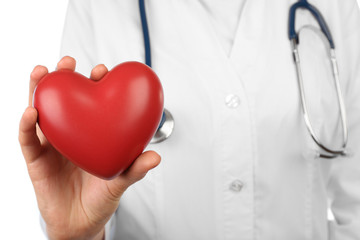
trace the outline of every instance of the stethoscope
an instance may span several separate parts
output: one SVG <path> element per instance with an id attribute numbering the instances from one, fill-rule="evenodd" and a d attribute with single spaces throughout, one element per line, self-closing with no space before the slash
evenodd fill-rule
<path id="1" fill-rule="evenodd" d="M 333 158 L 346 155 L 346 148 L 348 137 L 346 114 L 344 102 L 341 91 L 339 79 L 339 75 L 337 61 L 335 53 L 335 45 L 328 27 L 321 13 L 312 5 L 307 2 L 307 0 L 300 0 L 291 6 L 289 14 L 289 38 L 291 42 L 292 49 L 294 61 L 296 68 L 297 76 L 299 87 L 301 100 L 302 110 L 306 126 L 312 138 L 315 142 L 325 153 L 319 153 L 319 156 L 325 158 Z M 319 138 L 316 134 L 313 128 L 309 117 L 304 90 L 304 87 L 301 69 L 299 52 L 298 49 L 299 39 L 298 34 L 295 30 L 295 20 L 296 10 L 300 8 L 307 10 L 314 16 L 318 23 L 320 27 L 322 32 L 328 40 L 330 48 L 330 57 L 335 84 L 338 100 L 340 110 L 342 129 L 343 136 L 342 137 L 342 146 L 338 149 L 334 149 L 329 147 L 322 143 Z"/>
<path id="2" fill-rule="evenodd" d="M 174 129 L 174 119 L 172 115 L 168 110 L 164 108 L 164 109 L 160 123 L 155 134 L 151 140 L 150 143 L 159 143 L 169 138 L 172 133 Z M 145 53 L 145 64 L 149 66 L 150 67 L 152 67 L 151 57 L 151 53 L 150 40 L 148 27 L 147 22 L 146 11 L 145 7 L 144 0 L 139 0 L 139 9 L 140 15 L 143 34 Z"/>
<path id="3" fill-rule="evenodd" d="M 319 157 L 331 159 L 340 156 L 346 155 L 346 148 L 348 137 L 346 114 L 343 97 L 342 96 L 339 80 L 339 76 L 334 42 L 327 25 L 321 13 L 312 5 L 307 2 L 307 0 L 300 0 L 291 6 L 289 14 L 289 38 L 291 42 L 292 49 L 297 75 L 301 100 L 302 110 L 306 126 L 313 140 L 325 153 L 319 153 Z M 298 34 L 295 30 L 295 20 L 296 10 L 300 8 L 307 10 L 314 16 L 320 26 L 321 30 L 324 34 L 329 42 L 330 48 L 330 57 L 339 105 L 340 109 L 343 139 L 341 147 L 338 149 L 331 148 L 322 143 L 314 130 L 310 120 L 306 103 L 304 88 L 300 62 L 300 58 L 298 50 L 299 40 Z M 168 138 L 172 134 L 174 127 L 174 119 L 171 114 L 167 109 L 164 109 L 161 121 L 155 135 L 151 141 L 151 143 L 156 143 L 161 142 Z M 141 20 L 144 41 L 145 53 L 145 61 L 147 65 L 151 67 L 151 54 L 150 41 L 145 8 L 144 0 L 139 0 L 139 8 Z"/>

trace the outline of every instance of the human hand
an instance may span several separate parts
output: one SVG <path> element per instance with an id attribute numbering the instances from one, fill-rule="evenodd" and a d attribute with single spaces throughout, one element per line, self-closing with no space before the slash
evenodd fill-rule
<path id="1" fill-rule="evenodd" d="M 19 129 L 19 141 L 27 166 L 28 172 L 34 188 L 40 213 L 46 223 L 48 235 L 50 239 L 102 239 L 104 235 L 104 226 L 118 207 L 120 198 L 124 192 L 129 186 L 142 179 L 149 170 L 157 166 L 160 162 L 160 156 L 156 153 L 152 151 L 145 152 L 139 156 L 129 168 L 119 176 L 111 180 L 104 180 L 89 174 L 76 166 L 57 151 L 47 140 L 36 123 L 38 115 L 37 110 L 32 107 L 33 92 L 37 84 L 48 72 L 47 68 L 43 66 L 36 66 L 30 76 L 29 99 L 29 105 L 25 111 L 21 119 Z M 66 69 L 75 70 L 76 60 L 70 57 L 64 57 L 58 62 L 57 69 Z M 102 64 L 97 66 L 92 70 L 90 78 L 95 81 L 100 80 L 109 70 Z"/>

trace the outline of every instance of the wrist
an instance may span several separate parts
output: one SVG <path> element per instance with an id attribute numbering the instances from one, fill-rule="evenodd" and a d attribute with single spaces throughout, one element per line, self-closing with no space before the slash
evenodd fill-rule
<path id="1" fill-rule="evenodd" d="M 91 232 L 83 233 L 69 234 L 63 231 L 62 232 L 61 234 L 57 234 L 53 232 L 49 231 L 49 229 L 47 229 L 47 231 L 48 239 L 53 240 L 67 240 L 71 239 L 82 240 L 104 240 L 105 238 L 105 227 L 104 227 L 98 232 L 89 233 Z"/>
<path id="2" fill-rule="evenodd" d="M 105 228 L 101 228 L 103 229 L 92 239 L 95 240 L 104 240 L 105 238 Z"/>

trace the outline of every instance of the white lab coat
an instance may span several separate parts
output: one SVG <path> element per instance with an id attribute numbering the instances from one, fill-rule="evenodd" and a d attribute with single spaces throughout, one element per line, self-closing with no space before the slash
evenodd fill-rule
<path id="1" fill-rule="evenodd" d="M 162 155 L 162 163 L 141 181 L 129 188 L 121 199 L 120 206 L 106 227 L 106 239 L 133 240 L 185 240 L 209 239 L 230 240 L 351 240 L 360 239 L 360 17 L 358 8 L 355 0 L 316 0 L 310 1 L 320 9 L 330 28 L 336 44 L 342 87 L 348 114 L 350 157 L 333 160 L 324 160 L 317 157 L 318 148 L 308 134 L 302 115 L 296 74 L 287 33 L 289 7 L 295 0 L 252 0 L 245 3 L 229 57 L 223 50 L 212 25 L 198 1 L 184 0 L 148 0 L 146 3 L 153 59 L 153 68 L 162 81 L 165 97 L 165 107 L 170 110 L 176 120 L 174 134 L 165 142 L 147 146 Z M 77 59 L 77 71 L 89 76 L 91 70 L 96 64 L 103 63 L 110 69 L 121 62 L 132 60 L 144 62 L 144 49 L 137 0 L 70 0 L 63 36 L 61 56 L 70 55 Z M 322 123 L 321 111 L 326 104 L 336 103 L 336 98 L 325 83 L 332 80 L 328 60 L 320 38 L 309 27 L 304 29 L 300 46 L 301 54 L 309 54 L 303 64 L 306 77 L 313 121 L 319 127 L 321 137 L 332 138 L 325 126 L 333 124 L 331 117 L 339 114 L 331 109 L 326 118 L 327 125 Z M 297 13 L 297 25 L 318 25 L 307 12 L 301 11 Z M 335 221 L 327 221 L 328 198 L 335 217 Z M 313 67 L 312 71 L 306 73 L 306 67 Z M 336 142 L 342 139 L 332 139 Z"/>

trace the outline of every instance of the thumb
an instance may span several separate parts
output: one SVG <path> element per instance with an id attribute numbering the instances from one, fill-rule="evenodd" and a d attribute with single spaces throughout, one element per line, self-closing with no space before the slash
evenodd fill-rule
<path id="1" fill-rule="evenodd" d="M 156 167 L 160 163 L 161 157 L 156 152 L 152 151 L 148 151 L 141 154 L 126 171 L 116 178 L 108 182 L 108 189 L 111 195 L 117 198 L 120 198 L 124 191 L 130 186 L 136 182 L 144 178 L 148 171 Z"/>
<path id="2" fill-rule="evenodd" d="M 28 107 L 25 111 L 21 119 L 19 129 L 19 135 L 18 137 L 21 148 L 25 159 L 28 164 L 36 160 L 37 158 L 40 154 L 41 150 L 41 146 L 40 141 L 36 133 L 36 129 L 37 113 L 36 109 L 32 107 Z"/>

